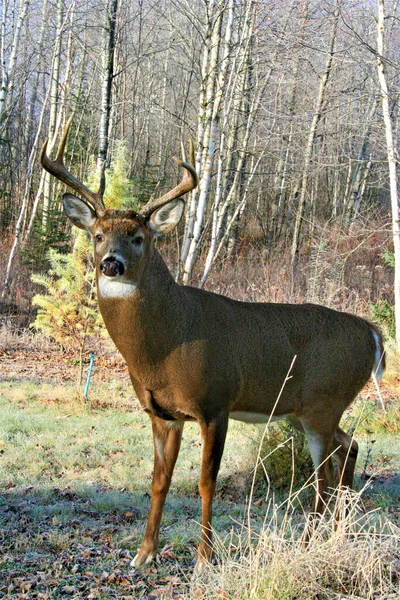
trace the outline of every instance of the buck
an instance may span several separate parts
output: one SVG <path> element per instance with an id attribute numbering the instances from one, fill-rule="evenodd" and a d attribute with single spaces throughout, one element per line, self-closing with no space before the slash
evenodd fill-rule
<path id="1" fill-rule="evenodd" d="M 150 509 L 143 541 L 132 563 L 135 568 L 148 563 L 156 556 L 162 511 L 179 451 L 184 423 L 195 420 L 200 426 L 202 441 L 201 471 L 199 485 L 202 507 L 201 534 L 197 556 L 198 566 L 210 559 L 212 539 L 212 503 L 230 418 L 256 423 L 266 422 L 271 418 L 289 417 L 306 435 L 315 470 L 316 492 L 314 511 L 317 515 L 323 511 L 333 482 L 332 454 L 337 459 L 341 489 L 352 486 L 358 450 L 357 443 L 339 427 L 341 416 L 372 375 L 380 378 L 384 368 L 383 348 L 380 334 L 372 324 L 354 315 L 311 304 L 301 305 L 241 302 L 215 293 L 176 283 L 154 244 L 155 236 L 173 231 L 180 219 L 185 205 L 181 197 L 197 186 L 198 178 L 192 163 L 177 161 L 185 171 L 181 182 L 169 192 L 148 204 L 139 211 L 106 209 L 103 199 L 104 187 L 104 170 L 99 192 L 92 192 L 65 168 L 63 158 L 70 122 L 65 129 L 54 161 L 47 156 L 47 141 L 42 148 L 41 161 L 42 167 L 84 199 L 67 193 L 63 197 L 64 212 L 74 225 L 89 232 L 93 238 L 99 307 L 109 334 L 126 361 L 133 386 L 140 403 L 151 419 L 154 444 L 154 466 Z M 292 363 L 291 377 L 286 377 Z"/>

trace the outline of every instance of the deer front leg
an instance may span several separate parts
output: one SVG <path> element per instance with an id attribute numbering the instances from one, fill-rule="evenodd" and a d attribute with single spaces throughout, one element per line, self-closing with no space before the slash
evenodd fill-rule
<path id="1" fill-rule="evenodd" d="M 201 472 L 199 486 L 199 490 L 202 502 L 202 525 L 200 542 L 198 550 L 196 569 L 200 569 L 201 565 L 210 560 L 212 551 L 212 503 L 216 485 L 216 481 L 220 465 L 224 447 L 228 424 L 228 417 L 224 415 L 217 418 L 209 423 L 200 423 L 203 442 Z"/>
<path id="2" fill-rule="evenodd" d="M 154 447 L 154 467 L 152 485 L 152 494 L 149 514 L 145 534 L 140 549 L 130 564 L 136 568 L 149 563 L 155 556 L 157 551 L 159 530 L 165 500 L 169 489 L 173 471 L 179 451 L 184 423 L 175 421 L 165 421 L 157 417 L 152 417 L 152 423 Z"/>

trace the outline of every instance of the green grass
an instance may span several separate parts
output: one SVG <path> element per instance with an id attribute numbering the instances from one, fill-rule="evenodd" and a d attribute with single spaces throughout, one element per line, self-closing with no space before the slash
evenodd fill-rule
<path id="1" fill-rule="evenodd" d="M 134 399 L 127 382 L 109 386 L 101 385 L 91 390 L 91 396 L 96 399 L 96 405 L 107 407 L 92 409 L 84 404 L 74 388 L 3 382 L 0 387 L 0 450 L 1 456 L 0 487 L 33 486 L 42 489 L 70 486 L 79 489 L 101 486 L 114 490 L 122 489 L 142 494 L 150 490 L 153 461 L 150 421 Z M 379 495 L 396 498 L 399 484 L 395 474 L 400 472 L 400 459 L 399 455 L 400 429 L 394 407 L 385 416 L 379 406 L 370 401 L 357 403 L 344 421 L 348 427 L 357 425 L 356 437 L 360 444 L 356 485 L 359 489 L 365 483 L 359 478 L 365 471 L 379 479 L 390 479 L 390 485 L 382 485 L 375 499 L 379 504 Z M 218 484 L 219 495 L 229 501 L 241 502 L 250 491 L 254 462 L 264 428 L 231 421 Z M 171 493 L 172 503 L 175 491 L 181 500 L 183 492 L 190 498 L 196 497 L 200 466 L 201 442 L 197 424 L 186 423 L 181 451 L 176 465 Z M 278 502 L 287 492 L 287 484 L 290 477 L 292 447 L 289 443 L 274 452 L 266 463 L 273 491 L 278 494 Z M 306 448 L 295 435 L 297 462 L 295 478 L 299 488 L 312 472 Z M 264 455 L 290 437 L 291 433 L 286 427 L 273 426 L 264 449 Z M 264 494 L 266 486 L 260 470 L 254 493 L 260 495 Z M 113 498 L 104 496 L 103 502 L 113 503 Z"/>

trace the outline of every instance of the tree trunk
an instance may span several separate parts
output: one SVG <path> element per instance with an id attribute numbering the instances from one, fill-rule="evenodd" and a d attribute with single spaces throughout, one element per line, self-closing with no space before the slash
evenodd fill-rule
<path id="1" fill-rule="evenodd" d="M 111 109 L 111 105 L 112 85 L 114 73 L 114 58 L 118 0 L 108 0 L 106 15 L 106 21 L 104 33 L 103 72 L 102 94 L 101 103 L 101 114 L 99 130 L 99 141 L 97 161 L 97 168 L 100 172 L 102 165 L 106 162 L 109 142 L 109 132 Z"/>
<path id="2" fill-rule="evenodd" d="M 350 195 L 347 205 L 350 219 L 351 220 L 358 216 L 360 209 L 362 195 L 361 193 L 363 189 L 366 178 L 369 172 L 369 167 L 370 163 L 369 156 L 369 140 L 371 135 L 373 119 L 378 105 L 378 100 L 374 100 L 371 105 L 367 120 L 363 141 L 359 154 L 358 159 L 353 176 L 352 177 L 351 186 L 349 191 Z"/>
<path id="3" fill-rule="evenodd" d="M 33 79 L 31 97 L 27 109 L 27 113 L 25 125 L 25 133 L 24 138 L 27 145 L 27 149 L 29 149 L 31 144 L 30 143 L 31 135 L 30 133 L 32 125 L 34 122 L 34 116 L 36 108 L 37 98 L 37 94 L 39 83 L 39 65 L 38 65 Z M 38 48 L 38 57 L 42 56 L 44 45 L 44 36 L 46 24 L 46 17 L 48 0 L 43 0 L 42 11 L 42 17 L 40 29 Z"/>
<path id="4" fill-rule="evenodd" d="M 221 39 L 221 32 L 223 11 L 217 0 L 211 0 L 207 7 L 207 27 L 204 44 L 201 77 L 201 86 L 200 91 L 196 158 L 195 156 L 196 170 L 200 178 L 199 185 L 199 190 L 202 202 L 198 199 L 196 190 L 192 191 L 187 215 L 184 239 L 181 254 L 181 261 L 184 266 L 184 282 L 188 282 L 191 278 L 195 254 L 198 242 L 194 241 L 194 230 L 201 234 L 206 205 L 205 204 L 206 197 L 203 191 L 205 185 L 209 184 L 210 171 L 205 172 L 205 164 L 209 142 L 208 135 L 211 129 L 210 124 L 212 119 L 213 109 L 212 101 L 214 96 L 217 78 L 217 64 Z"/>
<path id="5" fill-rule="evenodd" d="M 199 184 L 200 191 L 193 226 L 193 230 L 188 237 L 190 241 L 184 265 L 183 282 L 188 283 L 190 282 L 199 244 L 203 231 L 207 200 L 211 183 L 211 179 L 217 140 L 220 115 L 220 107 L 226 80 L 226 68 L 229 57 L 229 51 L 234 13 L 233 0 L 229 0 L 229 11 L 227 30 L 225 38 L 225 52 L 221 62 L 219 72 L 217 68 L 218 55 L 221 42 L 221 30 L 224 11 L 221 6 L 217 6 L 217 13 L 210 40 L 211 42 L 210 61 L 207 73 L 207 82 L 205 98 L 206 107 L 205 118 L 200 120 L 199 145 L 203 150 L 200 162 L 202 169 L 202 174 Z M 205 121 L 205 127 L 202 126 Z"/>
<path id="6" fill-rule="evenodd" d="M 377 44 L 378 54 L 378 74 L 382 98 L 382 108 L 385 127 L 386 141 L 389 171 L 390 190 L 392 213 L 392 220 L 395 266 L 394 284 L 395 298 L 395 307 L 396 339 L 397 347 L 400 351 L 400 216 L 397 183 L 397 166 L 393 136 L 393 130 L 389 104 L 389 93 L 385 74 L 384 53 L 385 11 L 384 0 L 378 0 Z"/>
<path id="7" fill-rule="evenodd" d="M 27 14 L 30 0 L 20 0 L 19 5 L 17 21 L 15 26 L 14 33 L 8 66 L 6 68 L 5 59 L 5 30 L 7 18 L 7 2 L 3 1 L 3 13 L 1 25 L 1 43 L 0 54 L 2 74 L 2 78 L 0 90 L 0 123 L 2 122 L 7 100 L 11 95 L 14 82 L 13 77 L 18 55 L 22 28 Z"/>
<path id="8" fill-rule="evenodd" d="M 57 26 L 51 74 L 50 89 L 50 100 L 49 121 L 48 132 L 49 146 L 48 151 L 51 153 L 56 138 L 58 106 L 59 81 L 60 71 L 61 50 L 62 46 L 62 34 L 64 26 L 63 11 L 64 13 L 64 4 L 63 0 L 57 0 Z M 47 171 L 44 177 L 43 195 L 42 229 L 45 231 L 47 227 L 50 212 L 52 195 L 53 179 Z"/>

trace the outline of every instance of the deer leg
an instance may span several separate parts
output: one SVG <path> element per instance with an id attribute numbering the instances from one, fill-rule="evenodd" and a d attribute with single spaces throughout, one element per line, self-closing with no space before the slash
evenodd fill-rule
<path id="1" fill-rule="evenodd" d="M 201 422 L 200 426 L 203 441 L 201 471 L 199 486 L 199 491 L 201 496 L 202 506 L 202 524 L 200 543 L 198 549 L 196 569 L 206 562 L 210 560 L 212 551 L 212 503 L 216 485 L 216 481 L 220 465 L 224 447 L 228 424 L 228 417 L 224 415 L 208 423 Z"/>
<path id="2" fill-rule="evenodd" d="M 302 420 L 302 424 L 306 435 L 309 447 L 315 470 L 316 490 L 316 495 L 314 509 L 310 515 L 308 521 L 303 537 L 303 542 L 308 543 L 313 530 L 318 523 L 321 515 L 324 511 L 328 497 L 329 492 L 329 488 L 333 486 L 334 476 L 332 460 L 330 456 L 332 449 L 333 435 L 330 431 L 335 431 L 335 428 L 328 429 L 323 431 Z"/>
<path id="3" fill-rule="evenodd" d="M 170 484 L 175 463 L 179 452 L 182 435 L 183 426 L 184 422 L 169 421 L 165 421 L 157 417 L 152 416 L 152 423 L 154 447 L 154 465 L 152 485 L 152 494 L 149 514 L 145 534 L 140 548 L 131 564 L 137 568 L 145 564 L 150 563 L 155 556 L 158 544 L 158 537 L 163 508 Z"/>
<path id="4" fill-rule="evenodd" d="M 345 516 L 348 511 L 348 503 L 344 497 L 344 502 L 340 501 L 346 489 L 352 489 L 353 481 L 358 452 L 358 445 L 356 441 L 339 427 L 338 427 L 335 433 L 333 445 L 334 455 L 337 461 L 339 469 L 339 495 L 336 513 L 336 520 L 339 520 L 339 518 Z"/>
<path id="5" fill-rule="evenodd" d="M 333 446 L 334 448 L 334 454 L 339 466 L 339 477 L 340 487 L 345 487 L 352 488 L 354 474 L 358 453 L 358 445 L 356 441 L 339 427 L 338 427 L 335 433 Z"/>

